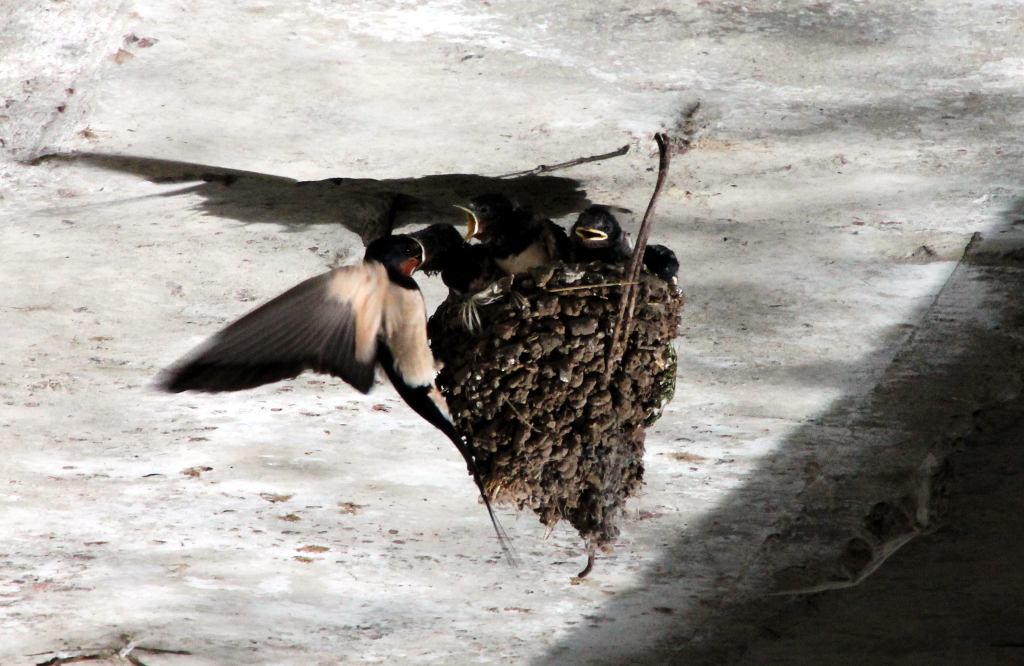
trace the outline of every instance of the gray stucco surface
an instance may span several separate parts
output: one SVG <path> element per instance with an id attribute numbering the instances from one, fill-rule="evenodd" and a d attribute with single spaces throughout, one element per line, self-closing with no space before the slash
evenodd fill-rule
<path id="1" fill-rule="evenodd" d="M 1024 154 L 1024 6 L 1019 2 L 812 2 L 560 3 L 441 0 L 395 2 L 114 0 L 12 2 L 0 7 L 0 281 L 0 320 L 6 347 L 0 368 L 0 662 L 17 666 L 137 644 L 192 654 L 132 653 L 148 664 L 587 664 L 864 662 L 880 653 L 879 663 L 1012 663 L 1020 644 L 1020 555 L 1005 545 L 1012 528 L 1021 388 L 1021 159 Z M 652 235 L 680 255 L 684 309 L 676 397 L 648 436 L 646 489 L 622 522 L 623 536 L 586 581 L 572 581 L 585 555 L 571 529 L 545 534 L 532 515 L 501 514 L 526 564 L 516 571 L 504 565 L 457 452 L 383 385 L 366 397 L 336 380 L 311 375 L 237 395 L 162 395 L 149 388 L 154 375 L 222 325 L 301 280 L 362 255 L 359 232 L 392 192 L 410 188 L 448 203 L 470 175 L 492 178 L 630 146 L 628 154 L 523 180 L 522 199 L 561 214 L 586 200 L 631 208 L 624 220 L 634 232 L 654 182 L 654 131 L 675 132 L 698 101 L 694 149 L 676 157 Z M 445 296 L 439 280 L 422 279 L 429 308 Z"/>

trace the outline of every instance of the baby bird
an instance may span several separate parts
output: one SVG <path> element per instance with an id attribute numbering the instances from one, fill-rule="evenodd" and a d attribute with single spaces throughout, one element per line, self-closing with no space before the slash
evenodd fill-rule
<path id="1" fill-rule="evenodd" d="M 666 246 L 656 244 L 654 245 L 648 244 L 645 249 L 643 261 L 646 269 L 663 280 L 674 285 L 677 284 L 677 276 L 680 265 L 678 260 L 674 252 Z"/>
<path id="2" fill-rule="evenodd" d="M 633 252 L 628 236 L 622 229 L 617 220 L 606 206 L 594 205 L 582 212 L 571 230 L 570 239 L 571 246 L 570 261 L 574 263 L 587 263 L 595 261 L 611 264 L 621 264 L 631 259 Z M 667 282 L 676 284 L 679 264 L 674 252 L 664 245 L 648 244 L 645 248 L 643 260 L 646 269 Z"/>
<path id="3" fill-rule="evenodd" d="M 570 260 L 574 263 L 589 263 L 595 261 L 611 264 L 623 263 L 632 256 L 632 249 L 626 236 L 618 222 L 606 206 L 593 205 L 580 214 L 570 233 Z"/>
<path id="4" fill-rule="evenodd" d="M 472 199 L 467 207 L 459 207 L 467 213 L 469 229 L 466 239 L 477 238 L 490 253 L 499 269 L 506 275 L 514 275 L 530 269 L 567 259 L 569 247 L 565 231 L 550 220 L 538 218 L 514 205 L 506 196 L 498 194 L 484 194 Z"/>
<path id="5" fill-rule="evenodd" d="M 420 242 L 424 253 L 423 263 L 419 266 L 418 270 L 429 275 L 441 273 L 449 266 L 457 262 L 457 256 L 462 250 L 464 243 L 463 236 L 453 225 L 445 223 L 438 223 L 423 228 L 417 231 L 404 234 L 415 239 Z"/>

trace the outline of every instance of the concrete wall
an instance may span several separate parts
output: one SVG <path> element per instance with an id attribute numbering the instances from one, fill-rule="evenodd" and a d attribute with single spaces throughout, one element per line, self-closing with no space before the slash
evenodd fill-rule
<path id="1" fill-rule="evenodd" d="M 1019 238 L 1024 74 L 1024 13 L 1020 2 L 880 2 L 638 3 L 237 1 L 13 2 L 0 8 L 0 231 L 4 246 L 0 315 L 6 350 L 0 362 L 0 654 L 9 665 L 138 645 L 193 654 L 131 653 L 148 664 L 471 663 L 722 663 L 744 658 L 787 661 L 786 645 L 827 658 L 867 653 L 885 641 L 890 622 L 853 644 L 857 619 L 815 621 L 807 608 L 898 608 L 884 586 L 853 600 L 841 590 L 910 552 L 903 580 L 949 554 L 925 548 L 943 523 L 974 536 L 978 487 L 1006 506 L 993 470 L 1017 470 L 1009 444 L 991 461 L 958 453 L 970 443 L 1007 444 L 1020 398 Z M 522 199 L 560 215 L 591 201 L 631 208 L 634 231 L 654 181 L 653 131 L 682 132 L 686 112 L 699 100 L 693 150 L 676 158 L 652 236 L 678 253 L 688 302 L 678 345 L 677 397 L 648 437 L 647 489 L 623 522 L 623 537 L 585 582 L 572 581 L 584 557 L 575 534 L 559 528 L 548 539 L 531 515 L 502 514 L 526 566 L 512 571 L 502 563 L 458 454 L 384 386 L 365 397 L 336 380 L 310 375 L 236 396 L 165 396 L 147 388 L 156 373 L 222 325 L 326 266 L 359 259 L 366 225 L 395 192 L 415 191 L 439 202 L 435 211 L 410 211 L 400 224 L 423 222 L 463 192 L 489 188 L 501 176 L 631 146 L 626 155 L 544 174 L 522 184 Z M 1013 626 L 996 596 L 981 594 L 963 607 L 995 609 L 963 625 L 968 610 L 927 624 L 890 663 L 915 663 L 946 637 L 998 664 L 1021 636 L 984 633 L 983 626 Z M 1006 522 L 992 519 L 976 543 L 996 543 Z M 430 304 L 443 298 L 443 286 L 422 280 Z M 1019 572 L 1010 550 L 995 570 Z M 845 643 L 819 628 L 841 626 Z"/>

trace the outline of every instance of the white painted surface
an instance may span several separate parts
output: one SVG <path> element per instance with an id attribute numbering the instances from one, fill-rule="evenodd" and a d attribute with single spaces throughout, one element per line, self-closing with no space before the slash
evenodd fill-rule
<path id="1" fill-rule="evenodd" d="M 0 69 L 6 156 L 0 179 L 0 324 L 6 349 L 0 364 L 0 655 L 4 664 L 35 664 L 59 649 L 115 646 L 126 632 L 146 645 L 195 653 L 143 657 L 151 664 L 525 663 L 563 645 L 589 645 L 587 653 L 555 652 L 562 664 L 635 651 L 673 624 L 699 627 L 721 600 L 750 592 L 757 543 L 802 510 L 787 488 L 828 481 L 828 458 L 760 496 L 751 521 L 709 536 L 680 555 L 668 546 L 758 479 L 763 459 L 792 445 L 794 434 L 844 400 L 855 409 L 945 282 L 972 232 L 990 230 L 1020 191 L 1021 3 L 774 3 L 769 6 L 500 2 L 96 2 L 12 3 L 5 9 Z M 677 396 L 648 438 L 647 489 L 623 524 L 623 538 L 586 582 L 571 585 L 584 554 L 573 533 L 559 527 L 548 540 L 532 515 L 503 516 L 526 565 L 515 572 L 503 564 L 458 453 L 384 386 L 365 397 L 335 380 L 312 376 L 236 395 L 160 395 L 147 388 L 154 374 L 225 323 L 324 267 L 333 252 L 359 257 L 359 239 L 339 227 L 316 226 L 297 231 L 205 213 L 196 194 L 165 195 L 183 188 L 59 161 L 32 166 L 15 161 L 59 150 L 129 154 L 309 179 L 337 176 L 387 178 L 443 173 L 501 174 L 634 145 L 628 156 L 559 173 L 581 180 L 593 201 L 643 210 L 653 182 L 651 132 L 667 128 L 692 99 L 702 100 L 700 144 L 675 162 L 654 235 L 679 253 L 687 304 L 680 340 Z M 633 594 L 668 557 L 683 561 L 668 615 Z M 424 280 L 428 301 L 443 297 L 437 281 Z M 928 264 L 913 258 L 923 244 L 935 253 Z M 214 468 L 193 479 L 181 471 L 198 465 Z M 612 620 L 604 608 L 623 598 Z"/>

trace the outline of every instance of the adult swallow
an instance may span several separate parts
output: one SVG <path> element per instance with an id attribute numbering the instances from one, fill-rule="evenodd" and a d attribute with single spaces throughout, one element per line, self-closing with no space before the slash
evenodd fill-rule
<path id="1" fill-rule="evenodd" d="M 338 268 L 305 281 L 234 322 L 163 373 L 158 385 L 169 393 L 190 390 L 213 392 L 242 390 L 296 376 L 306 370 L 337 376 L 365 394 L 372 388 L 376 365 L 381 367 L 397 391 L 413 410 L 446 435 L 461 453 L 480 492 L 501 545 L 511 563 L 516 559 L 487 497 L 468 442 L 455 428 L 445 400 L 435 385 L 436 371 L 426 332 L 427 319 L 423 297 L 411 274 L 422 264 L 427 253 L 422 242 L 416 238 L 400 235 L 381 238 L 368 244 L 362 264 Z"/>
<path id="2" fill-rule="evenodd" d="M 461 207 L 467 214 L 469 227 L 466 239 L 477 238 L 490 253 L 496 265 L 507 275 L 514 275 L 533 268 L 568 259 L 568 239 L 564 230 L 550 220 L 538 218 L 516 206 L 505 196 L 498 194 L 485 194 L 472 199 L 467 207 Z"/>

